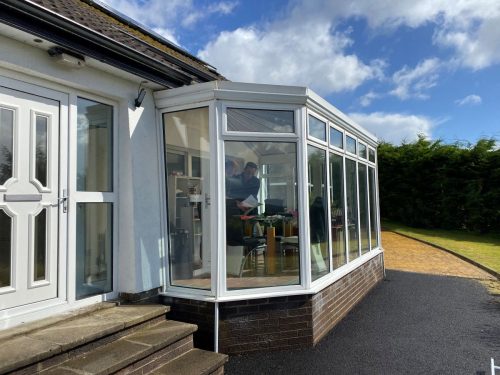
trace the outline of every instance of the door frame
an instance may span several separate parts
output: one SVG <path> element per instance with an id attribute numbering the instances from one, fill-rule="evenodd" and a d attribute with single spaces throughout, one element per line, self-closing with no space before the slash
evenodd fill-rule
<path id="1" fill-rule="evenodd" d="M 68 189 L 68 123 L 69 95 L 63 92 L 8 77 L 5 75 L 11 75 L 9 71 L 0 70 L 0 86 L 10 89 L 23 92 L 35 96 L 51 99 L 59 102 L 59 142 L 58 146 L 59 150 L 58 191 L 58 197 L 62 196 L 63 189 Z M 57 296 L 51 299 L 14 307 L 7 309 L 2 312 L 3 318 L 9 318 L 25 314 L 29 312 L 34 312 L 54 306 L 65 304 L 68 299 L 67 286 L 68 274 L 67 270 L 68 248 L 68 212 L 64 212 L 62 203 L 58 208 L 58 218 L 57 255 L 58 259 L 57 264 Z M 0 321 L 0 328 L 9 324 L 8 322 Z"/>

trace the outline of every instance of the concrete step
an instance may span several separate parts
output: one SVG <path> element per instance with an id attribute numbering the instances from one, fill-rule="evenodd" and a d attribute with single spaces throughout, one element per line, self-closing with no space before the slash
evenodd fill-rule
<path id="1" fill-rule="evenodd" d="M 69 374 L 107 374 L 119 372 L 143 374 L 156 368 L 167 362 L 171 361 L 179 355 L 191 350 L 193 346 L 192 339 L 192 334 L 198 328 L 194 325 L 173 321 L 164 321 L 155 325 L 142 329 L 115 341 L 74 358 L 48 370 L 40 373 L 44 375 Z"/>
<path id="2" fill-rule="evenodd" d="M 173 360 L 169 362 L 156 370 L 152 371 L 151 374 L 158 375 L 222 375 L 224 371 L 223 368 L 224 364 L 228 361 L 228 356 L 223 354 L 215 353 L 197 349 L 193 349 Z"/>
<path id="3" fill-rule="evenodd" d="M 165 315 L 169 311 L 169 307 L 162 305 L 122 305 L 93 311 L 80 315 L 72 316 L 65 320 L 49 320 L 50 324 L 44 324 L 42 320 L 31 330 L 24 330 L 16 327 L 12 329 L 14 333 L 4 332 L 0 341 L 0 374 L 16 371 L 27 374 L 35 373 L 59 364 L 69 359 L 92 350 L 105 344 L 118 339 L 135 331 L 165 320 Z"/>

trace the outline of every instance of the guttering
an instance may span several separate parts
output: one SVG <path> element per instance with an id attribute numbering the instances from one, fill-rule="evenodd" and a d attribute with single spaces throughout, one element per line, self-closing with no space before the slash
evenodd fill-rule
<path id="1" fill-rule="evenodd" d="M 208 81 L 217 79 L 216 74 L 212 75 L 197 69 L 157 49 L 154 51 L 160 54 L 172 64 L 171 66 L 156 61 L 144 54 L 109 38 L 43 7 L 35 3 L 16 0 L 0 0 L 0 21 L 8 25 L 52 42 L 63 47 L 90 57 L 169 88 L 177 87 L 190 84 L 196 80 Z"/>

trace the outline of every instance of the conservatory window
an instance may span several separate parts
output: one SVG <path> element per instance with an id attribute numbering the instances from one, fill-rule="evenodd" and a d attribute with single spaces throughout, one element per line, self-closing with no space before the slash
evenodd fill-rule
<path id="1" fill-rule="evenodd" d="M 227 131 L 244 132 L 277 133 L 295 133 L 294 120 L 294 111 L 278 110 L 250 109 L 245 108 L 227 108 Z"/>
<path id="2" fill-rule="evenodd" d="M 356 139 L 353 138 L 349 136 L 346 136 L 346 150 L 351 153 L 354 154 L 356 154 Z"/>
<path id="3" fill-rule="evenodd" d="M 254 141 L 225 141 L 225 189 L 226 273 L 228 290 L 293 285 L 300 284 L 299 269 L 300 260 L 297 191 L 297 144 L 292 142 Z"/>

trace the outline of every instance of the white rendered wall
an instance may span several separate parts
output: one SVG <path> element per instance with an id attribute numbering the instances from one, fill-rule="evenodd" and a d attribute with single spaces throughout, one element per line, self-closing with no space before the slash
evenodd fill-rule
<path id="1" fill-rule="evenodd" d="M 158 153 L 155 109 L 151 91 L 149 89 L 141 108 L 136 109 L 133 102 L 137 94 L 140 78 L 128 80 L 106 71 L 87 66 L 81 69 L 69 69 L 54 62 L 44 49 L 36 48 L 8 37 L 0 35 L 0 75 L 60 91 L 66 93 L 72 98 L 79 96 L 98 101 L 102 98 L 115 103 L 118 131 L 114 144 L 118 151 L 115 171 L 118 175 L 118 182 L 114 188 L 117 210 L 114 224 L 117 228 L 117 238 L 114 238 L 115 280 L 114 291 L 121 292 L 135 293 L 161 286 L 164 260 L 162 256 L 160 185 L 158 170 Z M 70 110 L 70 127 L 75 126 L 76 116 L 73 106 Z M 68 253 L 75 253 L 75 243 L 69 243 Z M 74 270 L 69 270 L 69 277 L 74 277 Z"/>

